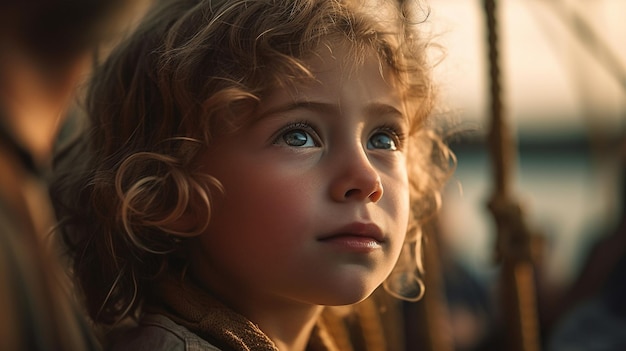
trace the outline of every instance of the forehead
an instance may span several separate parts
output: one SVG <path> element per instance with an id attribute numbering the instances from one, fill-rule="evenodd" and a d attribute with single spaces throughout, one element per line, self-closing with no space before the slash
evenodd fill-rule
<path id="1" fill-rule="evenodd" d="M 315 74 L 319 74 L 331 69 L 337 70 L 335 73 L 341 73 L 341 77 L 345 79 L 353 78 L 354 75 L 362 74 L 364 70 L 369 71 L 376 71 L 380 73 L 382 78 L 394 78 L 388 66 L 384 64 L 374 48 L 351 43 L 345 40 L 335 41 L 330 40 L 322 43 L 306 58 L 303 60 L 309 70 Z"/>
<path id="2" fill-rule="evenodd" d="M 336 93 L 337 98 L 341 89 L 347 87 L 359 87 L 368 91 L 369 98 L 393 105 L 404 105 L 404 96 L 402 87 L 394 71 L 386 65 L 373 48 L 357 47 L 344 41 L 336 42 L 329 41 L 320 45 L 309 55 L 301 61 L 308 74 L 304 77 L 280 81 L 265 92 L 261 99 L 261 105 L 268 105 L 277 97 L 297 99 L 328 99 Z M 399 109 L 405 106 L 398 106 Z"/>

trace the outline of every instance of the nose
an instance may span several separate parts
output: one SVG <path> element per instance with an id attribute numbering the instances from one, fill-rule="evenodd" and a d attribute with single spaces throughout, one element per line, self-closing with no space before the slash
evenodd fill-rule
<path id="1" fill-rule="evenodd" d="M 334 201 L 340 202 L 355 201 L 368 201 L 376 203 L 383 197 L 383 188 L 380 176 L 377 170 L 372 164 L 365 151 L 362 147 L 358 147 L 358 151 L 344 154 L 338 159 L 334 168 L 336 171 L 331 187 L 331 195 Z"/>

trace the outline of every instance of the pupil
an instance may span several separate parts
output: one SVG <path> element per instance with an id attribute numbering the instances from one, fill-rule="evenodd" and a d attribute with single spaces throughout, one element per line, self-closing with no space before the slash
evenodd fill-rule
<path id="1" fill-rule="evenodd" d="M 378 134 L 373 137 L 373 139 L 372 143 L 375 148 L 386 149 L 392 149 L 393 147 L 393 143 L 391 139 L 386 135 L 382 134 Z"/>
<path id="2" fill-rule="evenodd" d="M 300 146 L 305 145 L 307 141 L 307 137 L 306 134 L 300 131 L 296 131 L 289 133 L 284 136 L 284 140 L 288 145 L 295 146 Z"/>

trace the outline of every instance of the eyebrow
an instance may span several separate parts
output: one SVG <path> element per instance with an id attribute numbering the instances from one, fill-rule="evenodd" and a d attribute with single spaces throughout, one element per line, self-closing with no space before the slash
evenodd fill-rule
<path id="1" fill-rule="evenodd" d="M 265 119 L 263 118 L 274 115 L 303 109 L 326 114 L 336 114 L 340 111 L 336 106 L 328 103 L 311 101 L 295 101 L 293 102 L 279 105 L 269 109 L 258 116 L 257 120 Z"/>
<path id="2" fill-rule="evenodd" d="M 340 111 L 341 109 L 339 105 L 324 102 L 312 101 L 293 101 L 295 102 L 280 105 L 265 111 L 256 118 L 256 120 L 261 120 L 269 116 L 277 114 L 289 112 L 302 109 L 325 114 L 329 114 L 340 115 Z M 390 116 L 405 120 L 408 117 L 397 108 L 390 104 L 379 102 L 374 102 L 366 105 L 366 114 L 369 116 L 378 116 L 383 115 Z"/>
<path id="3" fill-rule="evenodd" d="M 394 116 L 401 119 L 405 119 L 408 117 L 403 112 L 394 106 L 386 103 L 375 102 L 367 105 L 367 110 L 368 114 L 373 115 L 381 115 Z"/>

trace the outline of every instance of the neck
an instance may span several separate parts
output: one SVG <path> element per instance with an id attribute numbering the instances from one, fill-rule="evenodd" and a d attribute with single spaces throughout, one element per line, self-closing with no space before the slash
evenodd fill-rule
<path id="1" fill-rule="evenodd" d="M 321 312 L 324 307 L 318 306 L 284 306 L 283 310 L 270 308 L 249 317 L 254 323 L 258 324 L 259 328 L 274 342 L 279 350 L 300 351 L 306 350 L 308 344 L 313 330 Z"/>
<path id="2" fill-rule="evenodd" d="M 242 287 L 235 289 L 222 289 L 222 284 L 209 284 L 208 282 L 228 280 L 224 277 L 218 277 L 198 276 L 199 272 L 193 272 L 202 289 L 209 291 L 221 301 L 256 325 L 276 346 L 280 351 L 302 351 L 306 350 L 311 334 L 322 311 L 323 306 L 288 299 L 274 294 L 257 291 L 252 294 L 248 293 L 249 289 Z"/>

